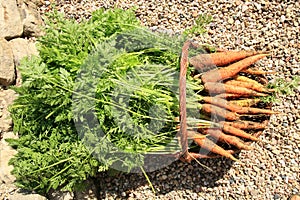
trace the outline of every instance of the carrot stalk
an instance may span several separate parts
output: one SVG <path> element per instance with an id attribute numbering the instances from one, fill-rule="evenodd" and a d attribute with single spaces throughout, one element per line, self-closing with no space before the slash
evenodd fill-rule
<path id="1" fill-rule="evenodd" d="M 219 155 L 226 157 L 232 159 L 230 160 L 238 161 L 234 156 L 225 150 L 221 147 L 216 144 L 212 141 L 207 138 L 201 138 L 202 134 L 200 134 L 194 131 L 189 131 L 189 135 L 193 135 L 194 139 L 193 137 L 194 142 L 198 144 L 200 147 L 208 150 Z"/>
<path id="2" fill-rule="evenodd" d="M 228 85 L 220 83 L 208 82 L 204 84 L 204 86 L 205 90 L 209 92 L 211 94 L 217 94 L 226 93 L 239 94 L 242 96 L 246 95 L 247 96 L 251 96 L 249 95 L 256 96 L 267 96 L 267 94 L 260 93 L 250 89 L 237 86 Z"/>
<path id="3" fill-rule="evenodd" d="M 225 119 L 229 120 L 234 121 L 239 119 L 239 116 L 235 113 L 214 105 L 208 104 L 204 104 L 202 105 L 202 109 L 205 113 L 210 114 L 212 114 L 217 115 L 224 118 Z"/>
<path id="4" fill-rule="evenodd" d="M 242 107 L 250 107 L 254 105 L 255 105 L 261 101 L 261 99 L 257 98 L 253 99 L 245 99 L 233 100 L 229 101 L 231 104 Z"/>
<path id="5" fill-rule="evenodd" d="M 267 123 L 261 123 L 249 121 L 234 121 L 230 122 L 220 121 L 219 123 L 224 126 L 231 126 L 238 129 L 254 129 L 256 130 L 261 129 L 265 129 L 267 125 Z"/>
<path id="6" fill-rule="evenodd" d="M 229 135 L 227 135 L 220 130 L 218 129 L 205 129 L 207 130 L 202 130 L 202 132 L 208 135 L 210 135 L 216 139 L 221 140 L 219 141 L 224 142 L 228 144 L 236 146 L 238 149 L 245 150 L 252 150 L 253 148 L 245 144 L 242 140 L 235 136 Z"/>
<path id="7" fill-rule="evenodd" d="M 221 51 L 223 52 L 219 52 L 208 54 L 200 54 L 189 59 L 190 64 L 196 68 L 197 69 L 203 71 L 219 66 L 224 66 L 230 64 L 230 63 L 238 61 L 247 57 L 252 56 L 258 54 L 258 52 L 254 51 Z"/>
<path id="8" fill-rule="evenodd" d="M 232 77 L 236 75 L 242 70 L 246 69 L 248 67 L 252 64 L 253 64 L 257 61 L 269 55 L 270 54 L 257 54 L 259 55 L 254 55 L 234 63 L 226 67 L 218 69 L 216 69 L 203 73 L 203 76 L 202 74 L 201 78 L 204 83 L 209 82 L 216 82 L 221 80 L 225 80 Z"/>

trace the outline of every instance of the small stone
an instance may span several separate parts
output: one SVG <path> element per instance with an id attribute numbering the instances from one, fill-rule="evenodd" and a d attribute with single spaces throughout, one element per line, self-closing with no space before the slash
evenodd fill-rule
<path id="1" fill-rule="evenodd" d="M 162 180 L 166 180 L 168 178 L 167 175 L 162 175 Z"/>
<path id="2" fill-rule="evenodd" d="M 233 18 L 229 18 L 228 21 L 229 24 L 233 24 L 234 23 L 234 19 Z"/>
<path id="3" fill-rule="evenodd" d="M 198 12 L 197 11 L 193 11 L 192 13 L 192 17 L 196 18 L 198 16 Z"/>
<path id="4" fill-rule="evenodd" d="M 122 197 L 126 197 L 126 193 L 124 192 L 122 192 L 121 195 Z"/>

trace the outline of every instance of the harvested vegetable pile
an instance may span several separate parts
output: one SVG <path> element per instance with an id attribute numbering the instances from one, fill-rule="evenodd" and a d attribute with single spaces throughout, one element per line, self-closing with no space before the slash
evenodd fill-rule
<path id="1" fill-rule="evenodd" d="M 252 149 L 244 141 L 257 141 L 258 133 L 247 132 L 244 130 L 262 130 L 266 124 L 257 123 L 253 121 L 263 121 L 264 117 L 275 113 L 270 110 L 258 108 L 260 98 L 268 95 L 273 91 L 258 83 L 263 73 L 248 67 L 259 59 L 269 55 L 258 52 L 218 52 L 206 46 L 194 45 L 189 42 L 184 43 L 187 39 L 187 33 L 180 37 L 154 33 L 141 26 L 135 17 L 132 11 L 115 10 L 100 10 L 95 12 L 89 21 L 84 21 L 79 24 L 65 19 L 56 13 L 51 14 L 45 30 L 46 35 L 39 39 L 39 48 L 40 56 L 25 60 L 19 68 L 22 74 L 22 86 L 15 89 L 19 96 L 10 108 L 14 122 L 14 131 L 20 135 L 20 139 L 8 141 L 19 153 L 10 161 L 14 168 L 13 172 L 20 187 L 34 190 L 40 193 L 47 193 L 50 189 L 71 190 L 80 189 L 84 180 L 110 168 L 128 172 L 134 169 L 144 167 L 146 155 L 167 155 L 189 161 L 195 158 L 214 157 L 211 153 L 227 157 L 236 161 L 232 154 L 239 149 Z M 205 71 L 215 66 L 224 68 Z M 205 24 L 198 24 L 200 30 Z M 189 56 L 191 67 L 187 66 Z M 193 140 L 197 145 L 187 143 Z M 253 78 L 260 78 L 256 83 Z M 196 48 L 189 49 L 190 45 Z M 209 151 L 202 152 L 203 148 Z"/>
<path id="2" fill-rule="evenodd" d="M 210 158 L 219 155 L 235 160 L 232 154 L 238 150 L 250 150 L 253 148 L 249 144 L 250 141 L 259 141 L 258 137 L 266 126 L 268 120 L 268 116 L 278 113 L 268 109 L 263 109 L 259 107 L 266 107 L 266 104 L 259 104 L 261 101 L 261 97 L 265 97 L 271 95 L 275 91 L 266 87 L 267 80 L 262 75 L 274 72 L 267 72 L 256 70 L 252 65 L 259 60 L 269 55 L 263 52 L 249 51 L 225 51 L 208 54 L 201 54 L 190 58 L 190 63 L 195 69 L 193 77 L 200 80 L 204 85 L 205 92 L 201 92 L 201 110 L 205 119 L 210 119 L 214 124 L 211 128 L 203 127 L 199 124 L 188 126 L 186 119 L 186 110 L 184 104 L 180 104 L 183 109 L 181 109 L 181 119 L 179 128 L 181 133 L 181 145 L 183 147 L 183 158 L 180 159 L 190 162 L 194 158 Z M 195 143 L 202 148 L 206 149 L 211 153 L 216 155 L 209 155 L 204 151 L 198 153 L 188 151 L 187 138 L 192 138 Z M 186 70 L 183 62 L 181 68 L 182 71 Z M 226 144 L 224 149 L 217 144 Z M 188 41 L 185 46 L 192 45 Z M 184 47 L 183 51 L 187 51 L 189 49 Z M 184 83 L 180 88 L 184 90 Z M 182 57 L 188 53 L 183 52 Z M 210 69 L 215 66 L 217 69 Z M 198 152 L 200 148 L 196 148 Z"/>

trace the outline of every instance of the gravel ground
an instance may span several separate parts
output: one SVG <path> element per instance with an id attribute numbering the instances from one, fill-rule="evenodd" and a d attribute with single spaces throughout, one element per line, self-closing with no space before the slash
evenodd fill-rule
<path id="1" fill-rule="evenodd" d="M 202 164 L 211 168 L 211 171 L 195 162 L 191 164 L 186 164 L 179 162 L 175 162 L 165 168 L 148 174 L 158 194 L 153 194 L 143 175 L 136 174 L 122 175 L 115 177 L 110 177 L 101 173 L 98 183 L 101 199 L 200 199 L 287 199 L 291 194 L 300 193 L 300 108 L 300 86 L 294 95 L 288 96 L 280 95 L 280 102 L 273 105 L 273 109 L 285 113 L 271 117 L 269 126 L 261 137 L 261 142 L 253 144 L 256 150 L 250 151 L 242 151 L 238 156 L 242 163 L 234 163 L 226 159 L 201 160 Z M 276 76 L 289 81 L 295 76 L 300 74 L 300 35 L 299 31 L 300 17 L 300 5 L 298 0 L 288 1 L 259 1 L 221 0 L 217 1 L 201 0 L 153 1 L 140 0 L 108 1 L 92 0 L 62 1 L 57 0 L 58 9 L 70 17 L 76 18 L 79 22 L 82 17 L 88 18 L 91 11 L 101 7 L 107 8 L 114 6 L 125 8 L 137 6 L 136 14 L 143 24 L 154 29 L 165 29 L 175 32 L 180 32 L 193 24 L 196 17 L 200 14 L 208 14 L 213 17 L 213 21 L 208 27 L 208 33 L 196 39 L 201 43 L 207 43 L 224 49 L 245 49 L 268 50 L 272 51 L 272 56 L 259 62 L 259 66 L 267 70 L 277 70 Z M 41 8 L 41 14 L 47 11 L 48 0 Z"/>

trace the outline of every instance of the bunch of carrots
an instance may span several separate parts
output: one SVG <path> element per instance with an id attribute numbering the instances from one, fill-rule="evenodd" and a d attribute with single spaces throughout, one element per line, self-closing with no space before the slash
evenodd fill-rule
<path id="1" fill-rule="evenodd" d="M 252 121 L 263 116 L 268 116 L 278 113 L 266 108 L 262 109 L 257 107 L 261 100 L 260 97 L 268 96 L 275 91 L 266 87 L 267 82 L 263 75 L 275 72 L 267 72 L 258 70 L 253 67 L 254 63 L 270 55 L 264 52 L 250 51 L 224 51 L 214 53 L 200 54 L 189 59 L 189 64 L 193 66 L 196 72 L 194 76 L 195 79 L 200 79 L 204 85 L 205 91 L 201 104 L 201 113 L 207 118 L 214 122 L 215 126 L 208 128 L 199 126 L 195 128 L 188 128 L 188 138 L 193 139 L 194 143 L 203 148 L 208 150 L 214 154 L 208 155 L 202 155 L 198 153 L 189 152 L 189 156 L 184 159 L 189 162 L 193 159 L 198 158 L 220 156 L 224 156 L 233 160 L 237 160 L 233 155 L 234 152 L 241 150 L 249 150 L 254 149 L 248 144 L 252 141 L 259 141 L 258 137 L 267 124 L 268 120 L 261 120 L 258 122 Z M 225 148 L 223 144 L 227 144 L 227 146 L 235 148 Z"/>

